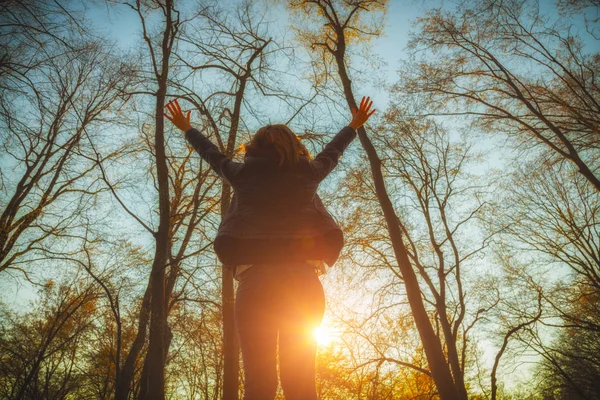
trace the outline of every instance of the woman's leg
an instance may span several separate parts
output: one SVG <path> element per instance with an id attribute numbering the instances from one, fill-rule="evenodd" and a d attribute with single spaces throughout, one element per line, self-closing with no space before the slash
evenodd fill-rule
<path id="1" fill-rule="evenodd" d="M 324 315 L 325 301 L 323 287 L 313 268 L 302 267 L 289 270 L 289 275 L 285 282 L 284 298 L 282 302 L 285 306 L 281 316 L 279 335 L 279 357 L 281 384 L 287 400 L 317 400 L 315 385 L 315 360 L 317 344 L 314 335 L 314 331 L 320 324 Z"/>
<path id="2" fill-rule="evenodd" d="M 277 298 L 271 277 L 261 266 L 253 266 L 241 274 L 235 301 L 235 313 L 236 325 L 243 361 L 245 378 L 244 393 L 244 400 L 273 400 L 277 390 L 277 380 L 276 357 L 278 325 L 276 315 Z"/>

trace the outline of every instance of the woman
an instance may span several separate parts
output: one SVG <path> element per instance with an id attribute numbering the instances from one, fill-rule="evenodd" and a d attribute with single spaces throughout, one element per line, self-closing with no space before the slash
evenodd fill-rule
<path id="1" fill-rule="evenodd" d="M 166 107 L 169 113 L 164 115 L 184 132 L 187 139 L 203 159 L 207 161 L 217 174 L 231 184 L 234 192 L 227 212 L 220 225 L 214 244 L 216 254 L 224 265 L 230 268 L 239 282 L 235 302 L 235 321 L 242 353 L 245 376 L 245 400 L 272 400 L 277 392 L 277 356 L 282 387 L 287 400 L 316 400 L 315 379 L 316 342 L 312 333 L 320 324 L 324 313 L 325 301 L 322 286 L 317 274 L 324 271 L 324 264 L 333 265 L 343 247 L 343 236 L 339 227 L 324 207 L 317 193 L 318 185 L 336 166 L 345 149 L 356 136 L 356 131 L 375 111 L 369 98 L 363 97 L 359 109 L 352 112 L 353 118 L 313 160 L 297 136 L 286 125 L 268 125 L 259 129 L 246 146 L 244 163 L 234 162 L 219 151 L 217 147 L 190 125 L 190 110 L 184 115 L 177 101 L 171 101 Z"/>

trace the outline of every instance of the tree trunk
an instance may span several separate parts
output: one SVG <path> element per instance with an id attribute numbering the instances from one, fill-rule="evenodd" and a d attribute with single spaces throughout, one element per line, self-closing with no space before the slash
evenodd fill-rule
<path id="1" fill-rule="evenodd" d="M 135 367 L 137 359 L 146 340 L 146 333 L 150 315 L 151 283 L 149 282 L 143 298 L 141 307 L 137 334 L 133 342 L 115 385 L 115 400 L 128 400 L 130 390 L 134 377 Z M 117 369 L 120 368 L 117 364 Z"/>
<path id="2" fill-rule="evenodd" d="M 239 348 L 234 316 L 234 304 L 235 296 L 234 292 L 233 275 L 230 269 L 222 267 L 222 298 L 223 342 L 224 367 L 223 376 L 223 400 L 238 400 L 239 384 Z M 223 218 L 230 204 L 231 188 L 227 182 L 223 182 L 221 198 L 221 218 Z"/>
<path id="3" fill-rule="evenodd" d="M 223 352 L 224 356 L 223 387 L 223 400 L 238 400 L 239 384 L 239 348 L 234 316 L 234 294 L 233 275 L 230 269 L 224 267 L 222 270 L 222 293 L 223 333 Z M 223 182 L 222 197 L 222 213 L 223 217 L 229 205 L 231 190 L 229 184 Z"/>
<path id="4" fill-rule="evenodd" d="M 360 141 L 368 157 L 378 200 L 383 211 L 395 256 L 397 260 L 404 281 L 408 299 L 416 325 L 422 341 L 432 376 L 442 400 L 467 400 L 466 396 L 460 396 L 455 384 L 443 351 L 440 339 L 436 334 L 432 326 L 422 300 L 420 287 L 415 273 L 411 265 L 403 240 L 398 218 L 386 189 L 381 169 L 381 162 L 372 143 L 366 134 L 364 127 L 359 127 L 358 134 Z M 338 43 L 337 53 L 335 57 L 348 106 L 352 109 L 357 107 L 352 90 L 351 82 L 347 74 L 344 61 L 345 43 Z M 343 38 L 343 32 L 338 37 Z"/>
<path id="5" fill-rule="evenodd" d="M 234 310 L 235 295 L 233 281 L 233 274 L 229 268 L 222 268 L 222 297 L 224 362 L 223 381 L 223 400 L 238 400 L 239 384 L 239 344 L 235 325 Z M 226 156 L 231 157 L 235 148 L 238 131 L 242 102 L 244 95 L 248 77 L 250 76 L 251 64 L 256 57 L 267 45 L 271 41 L 268 41 L 248 59 L 246 73 L 240 78 L 233 109 L 226 150 Z M 221 217 L 223 219 L 230 205 L 231 187 L 227 182 L 223 182 L 221 198 Z"/>
<path id="6" fill-rule="evenodd" d="M 166 159 L 164 141 L 164 128 L 163 109 L 165 104 L 166 82 L 160 82 L 156 104 L 156 123 L 155 140 L 156 162 L 159 199 L 159 227 L 156 236 L 156 243 L 154 259 L 151 275 L 152 284 L 151 291 L 151 313 L 149 343 L 147 358 L 148 368 L 148 379 L 146 383 L 148 388 L 146 399 L 153 400 L 164 400 L 164 376 L 165 342 L 167 323 L 165 309 L 165 271 L 168 255 L 170 219 L 168 170 Z"/>
<path id="7" fill-rule="evenodd" d="M 164 369 L 166 357 L 165 345 L 169 334 L 165 309 L 165 271 L 168 259 L 170 224 L 170 201 L 168 171 L 164 139 L 164 112 L 171 48 L 174 32 L 172 17 L 173 0 L 167 0 L 165 6 L 165 15 L 166 19 L 161 46 L 162 53 L 160 71 L 157 75 L 158 89 L 156 95 L 155 120 L 155 143 L 156 171 L 159 201 L 159 226 L 155 236 L 156 244 L 151 276 L 152 285 L 151 290 L 151 316 L 148 352 L 146 357 L 147 381 L 142 383 L 148 389 L 143 398 L 145 400 L 165 400 L 165 388 Z M 158 66 L 154 69 L 158 72 Z"/>

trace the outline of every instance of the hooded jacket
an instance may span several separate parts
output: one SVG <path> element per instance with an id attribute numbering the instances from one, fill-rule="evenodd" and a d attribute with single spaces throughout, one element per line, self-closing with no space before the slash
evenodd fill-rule
<path id="1" fill-rule="evenodd" d="M 343 235 L 341 229 L 325 208 L 317 193 L 318 185 L 336 166 L 345 149 L 357 135 L 353 128 L 346 126 L 337 134 L 313 160 L 303 157 L 293 166 L 278 166 L 278 161 L 272 157 L 247 154 L 243 163 L 233 161 L 218 150 L 217 146 L 193 128 L 185 132 L 186 139 L 219 176 L 227 181 L 234 188 L 230 205 L 220 224 L 214 244 L 215 251 L 220 261 L 226 266 L 233 269 L 237 264 L 274 263 L 290 261 L 323 260 L 330 266 L 337 260 L 343 246 Z"/>

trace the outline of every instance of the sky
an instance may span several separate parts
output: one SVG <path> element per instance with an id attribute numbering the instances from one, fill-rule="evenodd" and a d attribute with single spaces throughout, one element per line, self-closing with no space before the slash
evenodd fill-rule
<path id="1" fill-rule="evenodd" d="M 397 80 L 399 61 L 408 58 L 406 47 L 415 20 L 431 7 L 452 7 L 454 2 L 427 0 L 423 1 L 409 0 L 390 0 L 383 33 L 381 37 L 373 41 L 371 50 L 373 55 L 382 61 L 377 71 L 371 71 L 374 77 L 388 84 L 392 83 Z M 127 49 L 140 43 L 140 37 L 141 29 L 138 17 L 133 11 L 124 7 L 115 7 L 107 8 L 102 2 L 98 1 L 87 5 L 89 16 L 100 33 L 114 40 L 119 47 Z M 372 84 L 356 89 L 357 95 L 370 95 L 374 101 L 375 106 L 378 110 L 383 111 L 388 102 L 388 96 L 383 89 Z M 275 7 L 271 6 L 268 11 L 270 20 L 276 21 L 277 29 L 285 29 L 287 21 L 286 11 L 281 6 Z M 34 293 L 22 286 L 13 301 L 21 304 L 25 301 L 34 297 Z M 553 13 L 555 0 L 540 0 L 540 6 L 543 12 Z"/>
<path id="2" fill-rule="evenodd" d="M 430 0 L 421 1 L 411 0 L 390 0 L 387 12 L 383 35 L 372 42 L 371 53 L 381 61 L 378 71 L 369 71 L 376 80 L 391 84 L 396 80 L 398 61 L 406 57 L 404 49 L 408 41 L 409 34 L 413 21 L 427 9 L 433 6 L 443 5 L 444 1 Z M 85 14 L 99 35 L 113 40 L 119 48 L 126 50 L 134 46 L 144 45 L 141 41 L 141 26 L 137 14 L 128 7 L 120 6 L 108 6 L 104 1 L 96 0 L 90 2 L 84 1 L 73 3 L 85 8 Z M 20 283 L 18 279 L 9 279 L 4 282 L 12 289 L 1 294 L 3 301 L 16 309 L 22 309 L 22 305 L 36 298 L 36 289 L 27 284 Z M 371 96 L 377 109 L 382 113 L 388 101 L 388 96 L 382 88 L 373 84 L 355 89 L 358 96 L 365 95 Z M 269 29 L 285 31 L 288 23 L 287 12 L 281 4 L 274 6 L 271 2 L 267 8 L 267 19 L 276 22 Z M 53 271 L 43 271 L 35 275 L 39 280 L 44 276 L 53 277 Z M 219 4 L 235 4 L 236 0 L 221 0 Z M 182 18 L 186 18 L 186 9 L 182 8 Z M 358 64 L 366 61 L 358 59 Z M 152 244 L 149 237 L 148 246 Z"/>
<path id="3" fill-rule="evenodd" d="M 407 0 L 390 0 L 383 35 L 372 42 L 372 54 L 381 60 L 380 69 L 371 72 L 374 77 L 389 84 L 396 80 L 398 61 L 406 56 L 404 49 L 407 43 L 412 22 L 428 8 L 434 5 L 441 5 L 444 1 L 428 0 L 423 1 Z M 129 49 L 133 46 L 144 45 L 141 41 L 141 26 L 137 14 L 128 7 L 120 6 L 107 6 L 106 2 L 98 0 L 90 1 L 72 2 L 76 6 L 85 8 L 85 14 L 99 35 L 113 40 L 118 47 L 124 50 Z M 13 308 L 23 310 L 22 305 L 36 298 L 36 289 L 28 284 L 19 281 L 19 277 L 6 279 L 3 283 L 12 289 L 0 293 L 2 300 Z M 282 4 L 275 6 L 271 3 L 267 8 L 267 19 L 276 22 L 270 29 L 283 31 L 287 30 L 288 14 Z M 388 100 L 388 96 L 382 88 L 370 85 L 356 89 L 357 95 L 370 95 L 377 109 L 383 111 Z M 32 275 L 41 280 L 44 276 L 53 277 L 53 271 L 42 271 Z M 237 0 L 221 0 L 219 4 L 235 4 Z M 182 18 L 186 17 L 186 9 L 182 8 Z M 193 4 L 194 2 L 186 2 L 183 4 Z M 149 239 L 148 245 L 152 244 Z"/>
<path id="4" fill-rule="evenodd" d="M 400 61 L 409 57 L 406 48 L 411 30 L 414 30 L 414 21 L 432 7 L 452 8 L 456 2 L 441 0 L 390 0 L 385 20 L 383 34 L 372 42 L 371 54 L 381 61 L 377 70 L 368 72 L 378 81 L 389 85 L 397 80 Z M 137 14 L 127 7 L 107 6 L 103 1 L 81 2 L 85 5 L 87 15 L 100 35 L 110 38 L 123 50 L 140 44 L 141 27 Z M 374 83 L 355 89 L 357 96 L 370 95 L 374 102 L 374 107 L 382 113 L 388 102 L 388 97 L 385 91 Z M 274 21 L 274 30 L 285 30 L 287 22 L 287 12 L 281 4 L 275 6 L 270 2 L 267 11 L 267 19 Z M 541 11 L 548 13 L 554 13 L 555 0 L 540 0 Z M 492 164 L 498 166 L 501 162 L 500 151 L 491 156 Z M 20 295 L 15 298 L 31 298 L 31 293 L 20 291 Z M 224 0 L 219 4 L 235 4 L 236 0 Z M 182 8 L 182 19 L 191 10 Z M 365 63 L 364 59 L 359 58 L 356 63 Z"/>
<path id="5" fill-rule="evenodd" d="M 389 84 L 396 80 L 398 61 L 406 56 L 404 49 L 408 41 L 408 37 L 413 21 L 431 6 L 443 4 L 443 1 L 427 0 L 423 1 L 407 0 L 390 0 L 387 12 L 384 33 L 380 38 L 374 40 L 372 50 L 373 54 L 384 62 L 379 71 L 372 71 L 380 78 L 384 77 Z M 116 42 L 119 47 L 125 49 L 137 43 L 141 33 L 141 29 L 138 17 L 132 10 L 125 7 L 114 7 L 108 8 L 100 3 L 91 3 L 88 13 L 96 28 L 102 33 Z M 287 13 L 282 4 L 275 6 L 268 4 L 267 19 L 276 21 L 276 29 L 285 30 L 288 22 Z M 387 95 L 379 88 L 365 88 L 361 91 L 373 97 L 375 103 L 383 109 L 388 99 Z M 235 3 L 235 0 L 221 1 L 221 5 Z"/>
<path id="6" fill-rule="evenodd" d="M 453 9 L 458 1 L 450 0 L 389 0 L 388 7 L 384 23 L 383 34 L 371 42 L 371 53 L 377 60 L 381 61 L 376 71 L 369 71 L 373 76 L 373 84 L 358 88 L 354 88 L 357 96 L 368 95 L 374 100 L 375 107 L 380 110 L 384 110 L 390 98 L 380 84 L 390 85 L 397 81 L 401 60 L 405 60 L 410 56 L 406 48 L 411 32 L 415 31 L 415 24 L 418 18 L 433 8 Z M 140 44 L 141 26 L 137 14 L 132 10 L 126 7 L 107 7 L 103 1 L 95 1 L 88 4 L 88 15 L 97 29 L 106 37 L 112 38 L 119 47 L 126 49 Z M 285 31 L 289 22 L 287 12 L 281 2 L 269 1 L 265 11 L 267 19 L 276 23 L 270 24 L 269 29 Z M 556 0 L 539 0 L 540 12 L 552 16 L 557 15 Z M 197 2 L 184 1 L 182 8 L 182 19 L 192 11 L 189 5 Z M 232 6 L 239 2 L 234 0 L 220 0 L 218 4 Z M 584 25 L 582 17 L 574 21 L 576 29 L 583 29 Z M 588 13 L 589 18 L 598 17 L 599 10 L 590 9 Z M 366 60 L 358 58 L 355 62 L 359 68 L 365 64 Z M 266 2 L 262 0 L 257 0 L 258 7 L 263 6 Z M 597 41 L 590 41 L 587 46 L 597 46 Z"/>

